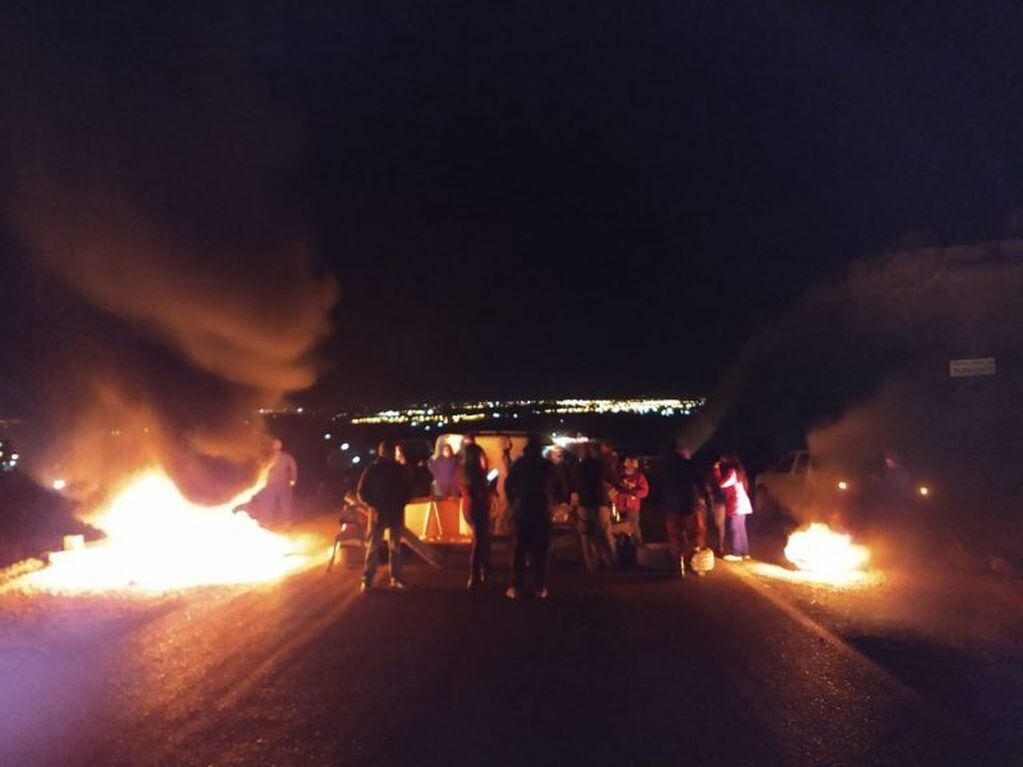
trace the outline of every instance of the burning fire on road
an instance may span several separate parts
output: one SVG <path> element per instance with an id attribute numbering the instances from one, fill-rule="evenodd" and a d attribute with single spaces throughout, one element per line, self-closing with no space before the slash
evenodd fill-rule
<path id="1" fill-rule="evenodd" d="M 792 533 L 784 550 L 785 557 L 800 570 L 839 580 L 862 571 L 869 561 L 870 553 L 866 547 L 852 542 L 851 536 L 833 531 L 824 523 L 812 523 L 807 528 Z"/>
<path id="2" fill-rule="evenodd" d="M 870 551 L 867 547 L 853 542 L 851 535 L 832 530 L 827 524 L 815 522 L 791 534 L 784 549 L 785 558 L 797 569 L 793 570 L 766 563 L 753 563 L 750 569 L 757 574 L 790 581 L 839 587 L 861 586 L 876 583 L 880 578 L 880 573 L 869 569 Z"/>
<path id="3" fill-rule="evenodd" d="M 262 481 L 228 502 L 215 506 L 204 506 L 188 501 L 164 471 L 154 467 L 135 475 L 90 517 L 90 522 L 108 536 L 95 544 L 51 554 L 49 566 L 26 575 L 11 585 L 16 588 L 66 593 L 96 592 L 129 589 L 158 593 L 202 585 L 223 585 L 274 581 L 307 565 L 300 538 L 281 535 L 263 528 L 245 512 L 234 513 L 234 508 L 250 499 L 260 488 Z"/>

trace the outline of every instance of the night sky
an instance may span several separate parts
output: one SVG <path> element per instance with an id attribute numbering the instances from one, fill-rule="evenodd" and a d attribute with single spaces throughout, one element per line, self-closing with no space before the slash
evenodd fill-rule
<path id="1" fill-rule="evenodd" d="M 214 123 L 240 126 L 239 144 L 262 156 L 260 125 L 284 126 L 291 146 L 269 162 L 274 204 L 258 207 L 273 234 L 275 211 L 299 224 L 320 271 L 337 279 L 336 333 L 321 347 L 328 369 L 304 401 L 334 406 L 489 395 L 681 394 L 711 390 L 748 341 L 814 284 L 839 273 L 848 262 L 906 239 L 943 243 L 990 235 L 1023 206 L 1023 13 L 1007 5 L 947 4 L 919 9 L 850 10 L 818 4 L 370 3 L 225 4 L 220 9 L 6 2 L 3 14 L 4 82 L 17 91 L 2 107 L 7 126 L 27 110 L 50 115 L 49 101 L 76 116 L 57 127 L 71 145 L 93 122 L 117 125 L 104 141 L 165 227 L 195 234 L 198 252 L 212 230 L 223 243 L 244 223 L 231 203 L 204 205 L 202 226 L 193 226 L 194 206 L 167 204 L 159 189 L 208 194 L 210 147 L 195 126 Z M 45 310 L 31 291 L 34 254 L 7 215 L 2 232 L 5 402 L 20 402 L 31 383 L 21 364 L 36 340 L 24 320 Z M 211 79 L 198 99 L 191 91 L 207 69 L 233 75 Z M 3 162 L 16 165 L 21 145 L 10 134 Z M 224 183 L 220 199 L 248 191 Z M 4 184 L 5 203 L 18 197 L 16 184 Z M 153 162 L 165 141 L 172 160 Z M 88 89 L 77 87 L 80 70 L 88 70 Z M 249 154 L 238 150 L 230 162 L 244 165 Z"/>

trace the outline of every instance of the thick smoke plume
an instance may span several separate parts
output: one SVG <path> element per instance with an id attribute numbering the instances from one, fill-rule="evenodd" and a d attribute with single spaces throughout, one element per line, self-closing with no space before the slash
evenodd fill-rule
<path id="1" fill-rule="evenodd" d="M 267 440 L 256 411 L 312 384 L 317 377 L 316 344 L 328 333 L 336 289 L 333 281 L 317 275 L 291 180 L 301 159 L 299 132 L 257 89 L 253 63 L 232 57 L 232 43 L 205 29 L 200 36 L 185 22 L 175 30 L 147 30 L 120 40 L 118 30 L 69 35 L 62 53 L 33 59 L 32 39 L 44 37 L 28 22 L 7 32 L 5 49 L 19 56 L 6 67 L 8 142 L 13 184 L 7 196 L 8 219 L 36 273 L 33 298 L 25 303 L 36 352 L 33 383 L 38 395 L 33 429 L 47 434 L 49 449 L 34 455 L 34 469 L 44 477 L 59 472 L 81 488 L 103 492 L 133 471 L 152 464 L 162 465 L 191 498 L 209 502 L 226 500 L 254 481 L 266 458 Z"/>
<path id="2" fill-rule="evenodd" d="M 1023 241 L 1008 237 L 996 241 L 959 246 L 900 249 L 852 263 L 844 272 L 812 288 L 782 319 L 749 343 L 716 400 L 717 409 L 704 422 L 710 450 L 740 448 L 759 469 L 785 451 L 808 445 L 813 453 L 839 461 L 854 461 L 890 452 L 938 484 L 944 499 L 954 498 L 964 520 L 995 514 L 1010 516 L 1017 507 L 1023 476 L 1018 457 L 1023 451 L 1023 411 L 1016 405 L 1023 394 L 1023 303 Z M 949 360 L 972 357 L 996 357 L 997 374 L 987 378 L 951 378 Z"/>

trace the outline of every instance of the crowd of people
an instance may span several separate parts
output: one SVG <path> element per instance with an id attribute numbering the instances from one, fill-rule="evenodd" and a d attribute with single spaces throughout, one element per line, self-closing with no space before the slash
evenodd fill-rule
<path id="1" fill-rule="evenodd" d="M 460 497 L 462 513 L 472 532 L 468 589 L 482 589 L 489 579 L 491 538 L 496 527 L 513 539 L 512 580 L 505 594 L 515 600 L 527 595 L 527 579 L 533 595 L 544 600 L 548 595 L 547 577 L 553 519 L 574 520 L 583 564 L 589 572 L 617 569 L 619 556 L 626 550 L 639 551 L 644 548 L 643 521 L 648 503 L 662 515 L 673 569 L 683 578 L 690 572 L 702 577 L 713 565 L 715 555 L 731 561 L 750 558 L 745 518 L 752 512 L 747 474 L 736 455 L 725 455 L 708 465 L 698 464 L 683 444 L 673 444 L 657 464 L 652 483 L 634 455 L 619 457 L 610 444 L 591 441 L 577 443 L 573 452 L 557 447 L 545 455 L 545 445 L 537 435 L 529 435 L 515 460 L 511 438 L 502 437 L 497 465 L 491 468 L 487 456 L 472 435 L 465 435 L 458 453 L 446 442 L 428 463 L 436 499 Z M 385 440 L 379 444 L 377 460 L 365 469 L 359 481 L 358 497 L 370 510 L 361 590 L 372 590 L 384 532 L 388 530 L 391 588 L 403 589 L 400 542 L 404 527 L 404 508 L 412 497 L 411 482 L 400 445 Z M 708 546 L 708 519 L 714 523 L 715 547 Z"/>

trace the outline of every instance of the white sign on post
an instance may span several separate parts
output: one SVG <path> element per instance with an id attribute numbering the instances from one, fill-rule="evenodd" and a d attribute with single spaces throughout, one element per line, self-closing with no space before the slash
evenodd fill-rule
<path id="1" fill-rule="evenodd" d="M 954 378 L 961 377 L 990 376 L 996 374 L 996 358 L 970 358 L 954 360 L 949 360 L 949 375 Z"/>

